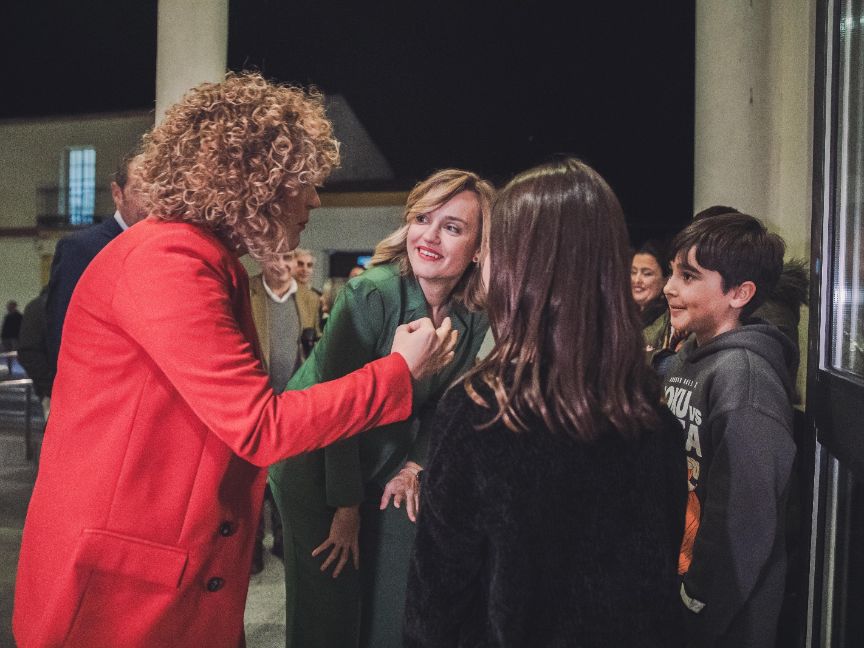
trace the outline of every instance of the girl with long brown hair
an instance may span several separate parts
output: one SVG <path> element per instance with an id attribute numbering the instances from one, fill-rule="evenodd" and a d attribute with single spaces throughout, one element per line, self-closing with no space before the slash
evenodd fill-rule
<path id="1" fill-rule="evenodd" d="M 497 346 L 445 396 L 437 413 L 440 427 L 433 436 L 422 488 L 418 529 L 407 592 L 406 645 L 495 645 L 665 646 L 677 643 L 678 585 L 676 571 L 687 489 L 680 428 L 661 404 L 659 384 L 644 361 L 640 319 L 630 293 L 628 240 L 622 210 L 610 187 L 592 168 L 572 158 L 541 165 L 517 175 L 496 197 L 491 220 L 490 253 L 483 266 L 488 286 L 488 315 Z"/>

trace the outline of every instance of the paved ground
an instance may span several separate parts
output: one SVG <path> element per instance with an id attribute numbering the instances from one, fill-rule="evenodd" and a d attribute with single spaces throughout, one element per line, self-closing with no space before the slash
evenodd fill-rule
<path id="1" fill-rule="evenodd" d="M 11 631 L 11 616 L 14 591 L 14 583 L 23 523 L 36 475 L 34 463 L 25 459 L 24 431 L 24 397 L 18 390 L 0 389 L 0 647 L 14 647 Z M 36 418 L 32 419 L 33 430 L 42 432 L 41 410 L 34 398 L 31 402 Z M 9 376 L 4 370 L 0 378 L 17 378 L 21 376 Z"/>
<path id="2" fill-rule="evenodd" d="M 265 571 L 251 577 L 245 613 L 245 623 L 247 648 L 280 648 L 285 646 L 285 606 L 284 569 L 280 559 L 265 551 Z M 267 549 L 272 545 L 272 536 L 267 529 L 264 542 Z"/>
<path id="3" fill-rule="evenodd" d="M 19 548 L 26 511 L 36 474 L 35 462 L 25 460 L 23 434 L 24 426 L 20 399 L 0 393 L 0 648 L 14 648 L 11 630 L 11 611 Z M 251 579 L 245 618 L 248 648 L 278 648 L 284 645 L 284 590 L 282 562 L 265 551 L 265 570 Z M 33 422 L 34 427 L 38 432 L 42 429 L 41 413 L 37 403 Z M 264 542 L 267 547 L 273 542 L 269 532 Z"/>

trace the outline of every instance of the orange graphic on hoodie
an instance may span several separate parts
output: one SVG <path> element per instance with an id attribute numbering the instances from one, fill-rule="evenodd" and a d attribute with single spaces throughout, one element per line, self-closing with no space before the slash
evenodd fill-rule
<path id="1" fill-rule="evenodd" d="M 695 538 L 699 527 L 701 515 L 701 504 L 695 492 L 695 485 L 693 481 L 694 471 L 698 476 L 698 464 L 692 458 L 688 458 L 688 485 L 690 489 L 686 510 L 684 535 L 679 553 L 678 572 L 680 576 L 688 572 L 691 563 Z"/>

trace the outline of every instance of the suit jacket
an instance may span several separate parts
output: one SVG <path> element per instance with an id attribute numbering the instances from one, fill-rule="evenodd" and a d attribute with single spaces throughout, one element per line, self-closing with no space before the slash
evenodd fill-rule
<path id="1" fill-rule="evenodd" d="M 282 496 L 304 506 L 354 506 L 363 500 L 366 483 L 375 483 L 382 487 L 401 467 L 408 458 L 423 465 L 431 421 L 429 416 L 445 389 L 473 364 L 488 327 L 486 313 L 472 312 L 454 303 L 449 314 L 458 336 L 454 360 L 439 373 L 415 384 L 413 418 L 409 420 L 378 428 L 367 433 L 362 440 L 338 443 L 321 450 L 286 460 L 271 468 L 271 479 Z M 428 310 L 422 290 L 414 277 L 400 277 L 396 264 L 373 267 L 352 280 L 340 291 L 321 340 L 316 345 L 309 358 L 289 381 L 288 389 L 301 389 L 339 377 L 387 353 L 398 325 L 428 316 Z M 415 420 L 420 421 L 419 430 L 411 428 Z"/>
<path id="2" fill-rule="evenodd" d="M 270 342 L 269 312 L 267 305 L 269 298 L 263 284 L 263 274 L 257 274 L 250 279 L 250 289 L 252 313 L 255 324 L 257 330 L 262 362 L 269 372 Z M 299 326 L 301 333 L 304 329 L 311 328 L 315 331 L 315 339 L 320 337 L 321 332 L 319 322 L 320 300 L 318 295 L 312 291 L 298 285 L 298 289 L 295 296 L 299 319 Z M 301 342 L 298 338 L 294 343 L 300 347 L 300 357 L 305 360 L 305 355 L 303 351 Z"/>
<path id="3" fill-rule="evenodd" d="M 63 325 L 72 294 L 83 272 L 98 253 L 113 239 L 123 231 L 112 215 L 100 223 L 66 236 L 57 242 L 51 268 L 47 301 L 47 343 L 50 356 L 55 364 L 58 358 Z"/>
<path id="4" fill-rule="evenodd" d="M 38 477 L 25 522 L 16 583 L 13 629 L 20 648 L 51 646 L 222 646 L 234 648 L 243 643 L 243 617 L 254 538 L 260 513 L 267 466 L 283 458 L 324 445 L 364 429 L 408 417 L 412 398 L 411 375 L 401 354 L 392 354 L 339 381 L 304 391 L 275 395 L 256 355 L 255 329 L 250 310 L 248 278 L 241 264 L 216 237 L 194 225 L 149 218 L 110 243 L 85 271 L 70 303 Z"/>

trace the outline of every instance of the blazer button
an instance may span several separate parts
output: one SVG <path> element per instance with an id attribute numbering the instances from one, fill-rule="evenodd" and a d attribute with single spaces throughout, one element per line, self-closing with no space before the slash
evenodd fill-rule
<path id="1" fill-rule="evenodd" d="M 219 528 L 219 532 L 221 536 L 226 537 L 230 536 L 234 534 L 236 530 L 234 526 L 230 522 L 226 521 L 221 524 Z"/>
<path id="2" fill-rule="evenodd" d="M 218 577 L 214 577 L 209 579 L 206 586 L 209 592 L 216 592 L 223 588 L 225 582 L 223 578 Z"/>

